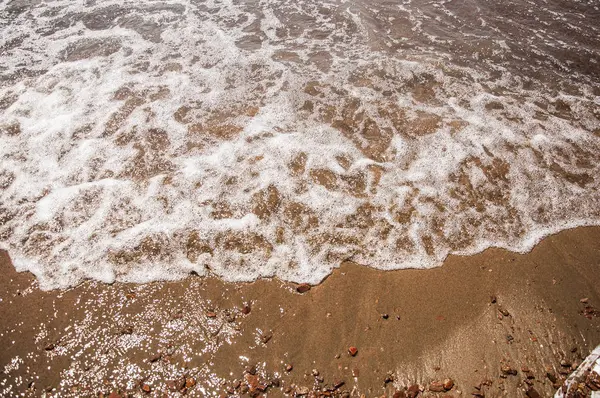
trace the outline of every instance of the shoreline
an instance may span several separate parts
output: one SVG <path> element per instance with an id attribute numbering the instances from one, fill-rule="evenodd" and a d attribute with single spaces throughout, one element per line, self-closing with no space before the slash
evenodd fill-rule
<path id="1" fill-rule="evenodd" d="M 95 396 L 117 392 L 137 396 L 222 396 L 239 396 L 246 388 L 252 393 L 274 396 L 328 389 L 335 395 L 390 397 L 418 384 L 423 390 L 419 396 L 470 396 L 478 391 L 486 396 L 524 396 L 526 389 L 533 388 L 542 396 L 549 396 L 557 385 L 600 341 L 600 320 L 595 311 L 600 305 L 600 227 L 579 227 L 546 237 L 526 255 L 493 248 L 471 256 L 450 255 L 439 268 L 384 271 L 345 262 L 318 285 L 303 293 L 296 292 L 298 285 L 273 279 L 244 283 L 227 283 L 212 277 L 190 277 L 176 282 L 155 282 L 139 285 L 118 282 L 111 285 L 90 281 L 64 291 L 40 291 L 30 273 L 16 273 L 5 252 L 0 255 L 0 297 L 1 343 L 5 349 L 0 356 L 0 395 Z M 433 392 L 446 379 L 452 379 L 454 385 L 449 391 Z M 350 346 L 359 349 L 355 357 L 347 353 Z"/>

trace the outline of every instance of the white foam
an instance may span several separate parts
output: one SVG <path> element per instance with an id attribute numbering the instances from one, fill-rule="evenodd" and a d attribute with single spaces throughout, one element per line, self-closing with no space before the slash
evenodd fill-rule
<path id="1" fill-rule="evenodd" d="M 594 112 L 600 102 L 588 85 L 589 76 L 571 74 L 580 94 L 561 93 L 540 83 L 536 89 L 522 89 L 525 77 L 491 61 L 466 67 L 452 64 L 447 41 L 436 36 L 437 25 L 416 5 L 404 5 L 391 11 L 378 4 L 370 11 L 341 3 L 331 3 L 326 14 L 313 4 L 303 3 L 300 10 L 285 3 L 245 4 L 174 1 L 153 7 L 127 1 L 123 18 L 114 10 L 122 5 L 107 0 L 96 6 L 65 0 L 30 8 L 2 27 L 5 42 L 21 37 L 23 42 L 1 56 L 0 102 L 12 98 L 0 115 L 0 185 L 0 247 L 9 251 L 17 269 L 33 271 L 44 289 L 69 287 L 86 278 L 140 282 L 181 278 L 193 271 L 201 275 L 211 273 L 234 282 L 274 276 L 290 281 L 318 283 L 347 257 L 380 269 L 437 267 L 449 253 L 470 254 L 495 246 L 523 252 L 531 249 L 543 237 L 566 228 L 600 224 L 599 167 L 600 139 L 591 132 L 600 127 Z M 401 39 L 391 31 L 401 26 L 390 21 L 384 36 L 368 13 L 378 8 L 412 24 Z M 435 11 L 437 23 L 455 23 L 460 13 L 440 4 Z M 278 198 L 264 216 L 255 210 L 257 196 L 274 195 Z M 495 54 L 510 54 L 516 45 L 505 37 L 493 41 Z M 392 52 L 398 42 L 411 43 L 415 51 Z M 102 27 L 89 25 L 89 15 L 103 15 Z M 295 53 L 302 63 L 279 57 L 281 52 Z M 294 171 L 289 165 L 304 156 L 305 164 Z"/>

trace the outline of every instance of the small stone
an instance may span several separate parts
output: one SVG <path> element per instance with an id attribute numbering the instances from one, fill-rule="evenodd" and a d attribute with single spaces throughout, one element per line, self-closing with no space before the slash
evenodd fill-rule
<path id="1" fill-rule="evenodd" d="M 570 368 L 561 368 L 560 367 L 559 372 L 561 375 L 565 375 L 565 376 L 570 374 L 571 373 Z"/>
<path id="2" fill-rule="evenodd" d="M 281 380 L 279 378 L 275 378 L 271 380 L 271 385 L 276 388 L 279 388 L 281 384 Z"/>
<path id="3" fill-rule="evenodd" d="M 514 337 L 512 335 L 508 334 L 506 337 L 507 342 L 512 343 L 510 342 L 514 341 Z"/>
<path id="4" fill-rule="evenodd" d="M 319 371 L 317 369 L 313 369 L 312 371 L 312 375 L 316 377 L 317 376 L 319 376 Z"/>
<path id="5" fill-rule="evenodd" d="M 130 326 L 121 330 L 121 335 L 131 335 L 133 332 L 133 328 Z"/>
<path id="6" fill-rule="evenodd" d="M 291 364 L 287 364 L 289 365 L 286 365 L 285 369 L 287 372 L 291 372 L 293 369 L 293 365 Z"/>
<path id="7" fill-rule="evenodd" d="M 565 359 L 563 359 L 562 361 L 561 359 L 560 365 L 563 367 L 570 368 L 572 366 L 572 362 Z"/>
<path id="8" fill-rule="evenodd" d="M 353 367 L 352 372 L 353 377 L 359 377 L 360 373 L 360 372 L 358 368 L 354 368 Z"/>
<path id="9" fill-rule="evenodd" d="M 296 396 L 304 396 L 309 394 L 310 390 L 306 387 L 298 387 L 295 392 L 296 394 Z"/>
<path id="10" fill-rule="evenodd" d="M 497 302 L 497 297 L 495 295 L 491 295 L 493 296 L 490 296 L 490 301 L 492 304 L 496 304 Z"/>
<path id="11" fill-rule="evenodd" d="M 148 393 L 152 392 L 151 391 L 151 387 L 147 384 L 143 384 L 141 388 L 143 392 Z"/>
<path id="12" fill-rule="evenodd" d="M 297 292 L 302 294 L 308 292 L 311 288 L 310 284 L 304 283 L 297 286 L 296 289 Z"/>
<path id="13" fill-rule="evenodd" d="M 47 345 L 46 344 L 45 349 L 46 351 L 50 351 L 54 349 L 57 346 L 53 343 L 51 343 Z"/>
<path id="14" fill-rule="evenodd" d="M 381 315 L 384 320 L 387 320 L 389 318 L 389 314 L 385 313 Z"/>
<path id="15" fill-rule="evenodd" d="M 552 383 L 556 383 L 557 382 L 557 378 L 555 374 L 551 372 L 547 372 L 546 375 L 546 376 Z"/>
<path id="16" fill-rule="evenodd" d="M 436 392 L 444 392 L 445 390 L 443 383 L 439 382 L 431 382 L 429 386 L 429 391 Z"/>
<path id="17" fill-rule="evenodd" d="M 390 383 L 394 381 L 393 375 L 391 374 L 387 374 L 384 380 L 384 384 L 386 384 Z"/>
<path id="18" fill-rule="evenodd" d="M 419 394 L 420 393 L 420 389 L 419 385 L 414 384 L 414 385 L 409 386 L 407 390 L 407 397 L 410 398 L 416 398 Z"/>
<path id="19" fill-rule="evenodd" d="M 152 363 L 156 362 L 161 359 L 162 355 L 160 352 L 158 353 L 149 358 L 149 362 Z"/>
<path id="20" fill-rule="evenodd" d="M 185 386 L 186 388 L 190 388 L 196 385 L 196 381 L 193 377 L 189 377 L 185 379 Z"/>
<path id="21" fill-rule="evenodd" d="M 242 314 L 246 315 L 250 313 L 251 311 L 251 307 L 249 305 L 245 305 L 242 309 L 242 311 L 241 309 Z"/>
<path id="22" fill-rule="evenodd" d="M 261 340 L 263 344 L 267 344 L 271 339 L 273 336 L 274 335 L 270 332 L 266 332 L 261 335 Z"/>
<path id="23" fill-rule="evenodd" d="M 454 382 L 452 379 L 448 378 L 444 380 L 443 385 L 444 389 L 447 391 L 451 390 L 454 386 Z"/>
<path id="24" fill-rule="evenodd" d="M 507 365 L 503 365 L 501 368 L 501 372 L 506 375 L 517 375 L 517 371 L 513 368 Z"/>
<path id="25" fill-rule="evenodd" d="M 532 387 L 530 387 L 526 392 L 527 397 L 532 398 L 541 398 L 541 395 Z"/>
<path id="26" fill-rule="evenodd" d="M 217 316 L 217 314 L 215 312 L 209 311 L 205 313 L 208 318 L 216 318 Z"/>
<path id="27" fill-rule="evenodd" d="M 342 380 L 336 380 L 333 385 L 334 389 L 338 389 L 344 385 L 346 383 Z"/>
<path id="28" fill-rule="evenodd" d="M 354 357 L 355 356 L 357 355 L 358 351 L 358 349 L 356 347 L 352 346 L 350 346 L 348 350 L 349 354 Z"/>
<path id="29" fill-rule="evenodd" d="M 589 299 L 587 298 L 583 298 L 579 300 L 581 301 L 579 302 L 584 303 L 588 303 Z"/>
<path id="30" fill-rule="evenodd" d="M 257 371 L 257 369 L 255 365 L 249 367 L 245 370 L 248 374 L 252 375 L 256 375 Z"/>
<path id="31" fill-rule="evenodd" d="M 499 308 L 499 311 L 502 315 L 506 317 L 510 315 L 509 311 L 503 308 Z"/>

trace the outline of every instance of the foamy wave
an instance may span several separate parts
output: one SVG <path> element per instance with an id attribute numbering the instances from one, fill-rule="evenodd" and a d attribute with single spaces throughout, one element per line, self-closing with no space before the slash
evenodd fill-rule
<path id="1" fill-rule="evenodd" d="M 484 59 L 469 60 L 454 51 L 452 34 L 442 41 L 435 31 L 463 17 L 445 6 L 436 10 L 410 3 L 389 11 L 385 3 L 366 6 L 335 3 L 320 5 L 277 2 L 260 5 L 207 2 L 103 3 L 91 7 L 75 1 L 59 1 L 30 8 L 6 7 L 1 58 L 0 121 L 0 247 L 9 250 L 17 269 L 33 271 L 44 289 L 69 287 L 86 278 L 142 282 L 211 273 L 234 282 L 274 276 L 290 281 L 318 283 L 346 258 L 381 269 L 437 267 L 449 253 L 470 254 L 494 245 L 525 252 L 544 236 L 574 226 L 600 224 L 600 150 L 597 76 L 581 68 L 565 73 L 568 63 L 553 56 L 560 40 L 515 50 L 511 38 L 472 21 L 472 34 L 489 41 L 487 50 L 475 42 Z M 544 60 L 534 67 L 516 65 L 524 50 Z M 501 21 L 486 16 L 486 24 L 501 26 Z M 437 23 L 429 22 L 428 12 L 437 13 Z M 599 49 L 591 44 L 592 62 Z M 514 66 L 503 63 L 512 57 Z"/>

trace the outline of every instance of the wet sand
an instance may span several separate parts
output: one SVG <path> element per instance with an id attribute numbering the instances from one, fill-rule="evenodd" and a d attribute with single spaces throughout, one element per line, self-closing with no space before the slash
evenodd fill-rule
<path id="1" fill-rule="evenodd" d="M 405 388 L 419 384 L 422 396 L 449 396 L 522 397 L 531 386 L 542 396 L 551 396 L 561 379 L 600 343 L 600 318 L 594 309 L 600 307 L 600 227 L 591 227 L 565 231 L 547 238 L 525 256 L 494 248 L 470 257 L 450 256 L 441 268 L 426 270 L 377 271 L 347 261 L 326 280 L 304 293 L 297 293 L 297 285 L 274 280 L 262 280 L 249 284 L 227 284 L 217 279 L 192 276 L 182 281 L 136 285 L 119 283 L 108 285 L 90 281 L 68 291 L 40 291 L 31 273 L 15 273 L 7 253 L 0 253 L 0 396 L 97 396 L 117 393 L 121 396 L 219 396 L 300 394 L 310 390 L 329 391 L 329 395 L 361 397 L 402 396 Z M 431 383 L 449 378 L 455 383 L 450 392 L 429 392 Z M 354 357 L 348 353 L 349 346 L 359 349 Z"/>

